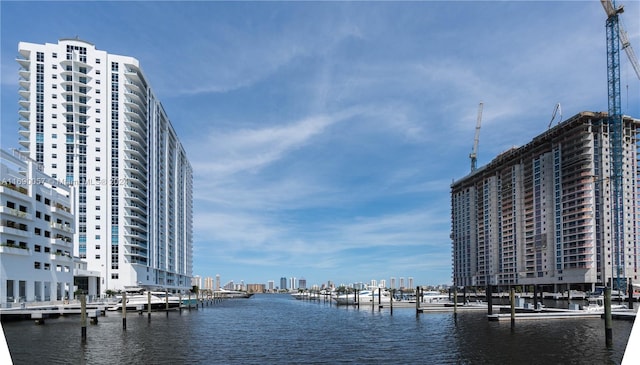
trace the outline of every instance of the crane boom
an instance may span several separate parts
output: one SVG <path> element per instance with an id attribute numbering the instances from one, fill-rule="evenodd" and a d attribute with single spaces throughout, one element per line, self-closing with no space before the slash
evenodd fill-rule
<path id="1" fill-rule="evenodd" d="M 618 29 L 619 37 L 619 41 L 629 60 L 639 80 L 640 78 L 640 64 L 630 43 L 627 33 L 624 29 L 621 24 L 616 21 Z M 606 13 L 609 18 L 615 17 L 624 11 L 622 5 L 616 8 L 611 0 L 601 0 L 601 3 Z"/>
<path id="2" fill-rule="evenodd" d="M 471 172 L 475 171 L 477 168 L 477 155 L 479 140 L 479 136 L 481 125 L 482 114 L 483 106 L 483 102 L 479 103 L 477 121 L 475 131 L 474 142 L 472 151 L 469 155 L 471 162 Z"/>
<path id="3" fill-rule="evenodd" d="M 633 50 L 630 43 L 626 32 L 623 28 L 621 24 L 619 24 L 620 40 L 622 47 L 625 51 L 630 62 L 639 80 L 640 80 L 640 65 L 634 51 Z"/>

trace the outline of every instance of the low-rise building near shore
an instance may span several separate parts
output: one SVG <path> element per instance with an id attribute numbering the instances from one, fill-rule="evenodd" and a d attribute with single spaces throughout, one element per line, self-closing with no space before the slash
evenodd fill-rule
<path id="1" fill-rule="evenodd" d="M 64 300 L 72 298 L 77 287 L 73 284 L 77 264 L 83 265 L 81 261 L 73 257 L 74 218 L 71 202 L 72 190 L 68 187 L 40 171 L 37 163 L 19 154 L 12 154 L 3 150 L 0 153 L 1 168 L 0 195 L 0 307 L 7 307 L 23 302 L 44 302 Z M 95 289 L 98 278 L 85 272 L 86 294 L 90 286 Z"/>

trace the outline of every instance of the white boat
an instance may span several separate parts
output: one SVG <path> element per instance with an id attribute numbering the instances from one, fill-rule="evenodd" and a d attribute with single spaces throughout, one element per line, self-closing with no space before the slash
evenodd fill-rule
<path id="1" fill-rule="evenodd" d="M 451 303 L 451 301 L 448 294 L 444 294 L 437 291 L 425 291 L 427 292 L 423 292 L 422 301 L 423 304 L 442 304 Z M 459 303 L 462 304 L 464 303 Z"/>
<path id="2" fill-rule="evenodd" d="M 291 296 L 298 300 L 305 299 L 309 298 L 310 294 L 307 292 L 298 292 L 294 293 L 291 293 Z"/>
<path id="3" fill-rule="evenodd" d="M 604 313 L 604 296 L 589 296 L 587 299 L 588 305 L 583 308 L 585 311 L 592 312 L 600 312 Z M 616 310 L 627 309 L 626 305 L 619 304 L 615 304 L 611 303 L 611 310 Z"/>
<path id="4" fill-rule="evenodd" d="M 168 302 L 170 308 L 176 308 L 180 306 L 189 306 L 187 305 L 196 306 L 197 304 L 197 298 L 194 293 L 191 296 L 191 301 L 189 301 L 189 294 L 181 296 L 177 294 L 164 292 L 160 291 L 152 291 L 151 294 L 161 299 L 166 303 Z"/>
<path id="5" fill-rule="evenodd" d="M 352 293 L 338 295 L 334 297 L 334 299 L 338 305 L 369 304 L 374 303 L 389 303 L 392 299 L 390 293 L 386 290 L 381 290 L 382 295 L 383 296 L 379 297 L 379 292 L 378 288 L 373 290 L 363 290 L 356 294 Z"/>
<path id="6" fill-rule="evenodd" d="M 146 311 L 150 303 L 151 306 L 151 310 L 161 310 L 166 308 L 166 300 L 158 297 L 154 295 L 142 294 L 132 294 L 130 295 L 126 295 L 126 302 L 125 306 L 127 311 Z M 106 309 L 112 311 L 122 311 L 123 303 L 122 296 L 114 305 Z M 174 309 L 177 305 L 173 304 Z"/>
<path id="7" fill-rule="evenodd" d="M 219 298 L 233 299 L 240 298 L 250 298 L 254 294 L 243 291 L 238 291 L 232 290 L 220 289 L 213 291 L 214 298 Z"/>

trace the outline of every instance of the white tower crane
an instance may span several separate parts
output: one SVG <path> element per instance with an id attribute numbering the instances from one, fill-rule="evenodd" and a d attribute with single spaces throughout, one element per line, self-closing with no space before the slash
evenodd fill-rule
<path id="1" fill-rule="evenodd" d="M 481 126 L 482 113 L 483 107 L 483 102 L 479 103 L 477 121 L 475 132 L 474 142 L 472 151 L 469 155 L 471 162 L 471 173 L 477 169 L 477 155 L 479 139 L 479 135 Z"/>

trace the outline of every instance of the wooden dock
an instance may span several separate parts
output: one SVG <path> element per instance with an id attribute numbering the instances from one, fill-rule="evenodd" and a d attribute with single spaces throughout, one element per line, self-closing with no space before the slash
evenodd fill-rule
<path id="1" fill-rule="evenodd" d="M 20 308 L 6 308 L 0 309 L 0 321 L 22 320 L 29 319 L 35 320 L 39 324 L 43 324 L 45 319 L 50 318 L 56 318 L 61 316 L 74 315 L 81 315 L 81 306 L 74 304 L 71 305 L 43 306 L 36 306 Z M 92 322 L 97 322 L 97 317 L 105 315 L 106 304 L 91 304 L 86 307 L 86 315 Z"/>
<path id="2" fill-rule="evenodd" d="M 604 318 L 604 311 L 573 310 L 553 309 L 549 308 L 542 311 L 538 311 L 516 312 L 514 316 L 515 320 L 519 320 L 562 319 L 589 318 Z M 612 312 L 612 318 L 617 319 L 634 320 L 636 316 L 636 312 L 631 310 L 621 310 Z M 511 313 L 500 313 L 487 316 L 489 321 L 511 321 Z"/>

